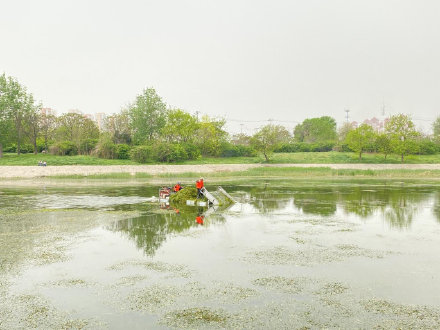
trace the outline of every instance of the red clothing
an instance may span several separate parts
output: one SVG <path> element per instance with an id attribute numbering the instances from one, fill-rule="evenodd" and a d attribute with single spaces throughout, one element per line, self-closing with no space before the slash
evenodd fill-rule
<path id="1" fill-rule="evenodd" d="M 173 189 L 175 193 L 176 192 L 177 192 L 181 190 L 183 188 L 178 184 L 176 184 Z"/>
<path id="2" fill-rule="evenodd" d="M 203 225 L 204 221 L 204 216 L 197 216 L 196 218 L 196 222 L 199 224 Z"/>
<path id="3" fill-rule="evenodd" d="M 200 189 L 204 187 L 204 182 L 202 178 L 200 181 Z"/>
<path id="4" fill-rule="evenodd" d="M 196 187 L 197 189 L 201 189 L 202 187 L 200 180 L 197 180 L 196 183 Z"/>

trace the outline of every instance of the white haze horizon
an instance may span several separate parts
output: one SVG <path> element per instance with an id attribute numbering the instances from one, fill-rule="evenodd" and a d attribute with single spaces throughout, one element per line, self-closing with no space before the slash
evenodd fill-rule
<path id="1" fill-rule="evenodd" d="M 168 105 L 191 112 L 226 118 L 229 132 L 254 133 L 255 129 L 270 122 L 284 125 L 290 130 L 305 119 L 327 115 L 334 117 L 339 125 L 345 121 L 345 109 L 350 109 L 350 120 L 361 122 L 372 117 L 381 118 L 383 105 L 387 116 L 399 113 L 409 114 L 424 132 L 431 132 L 431 124 L 440 114 L 440 60 L 440 2 L 432 0 L 413 1 L 403 0 L 376 0 L 244 1 L 169 0 L 161 1 L 92 1 L 19 0 L 3 3 L 0 15 L 0 35 L 2 47 L 0 54 L 0 72 L 17 78 L 46 107 L 54 108 L 59 114 L 76 108 L 85 113 L 117 113 L 147 87 L 153 87 Z"/>

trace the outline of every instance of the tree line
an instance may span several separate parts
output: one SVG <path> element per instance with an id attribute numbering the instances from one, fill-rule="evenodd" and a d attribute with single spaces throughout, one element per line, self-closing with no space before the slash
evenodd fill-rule
<path id="1" fill-rule="evenodd" d="M 274 152 L 352 151 L 357 153 L 360 159 L 365 152 L 382 152 L 385 158 L 391 153 L 399 155 L 403 163 L 405 155 L 418 153 L 429 154 L 440 152 L 440 116 L 433 124 L 433 135 L 425 135 L 417 131 L 410 117 L 402 114 L 390 117 L 382 130 L 378 131 L 368 124 L 363 124 L 357 127 L 347 123 L 338 129 L 334 118 L 328 116 L 306 119 L 290 133 L 284 126 L 271 124 L 261 127 L 254 135 L 239 134 L 231 135 L 225 131 L 225 119 L 206 116 L 199 117 L 178 108 L 170 108 L 153 88 L 146 88 L 128 105 L 118 113 L 105 118 L 104 128 L 100 130 L 95 122 L 81 114 L 69 113 L 58 116 L 41 113 L 42 104 L 36 101 L 33 95 L 14 78 L 2 74 L 0 78 L 0 158 L 6 152 L 24 153 L 31 152 L 35 153 L 44 152 L 60 155 L 93 155 L 104 158 L 131 159 L 140 163 L 155 162 L 175 162 L 191 159 L 197 159 L 203 156 L 216 157 L 255 156 L 260 152 L 268 162 Z"/>

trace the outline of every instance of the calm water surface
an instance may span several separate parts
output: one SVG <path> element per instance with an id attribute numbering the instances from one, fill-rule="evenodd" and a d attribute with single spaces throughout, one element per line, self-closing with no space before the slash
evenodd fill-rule
<path id="1" fill-rule="evenodd" d="M 0 187 L 0 328 L 102 328 L 106 329 L 191 328 L 439 328 L 440 321 L 440 186 L 424 182 L 368 181 L 309 182 L 269 180 L 222 186 L 237 200 L 236 204 L 215 210 L 195 207 L 161 208 L 156 198 L 159 187 L 139 182 L 131 186 L 112 184 L 84 186 L 67 183 L 63 186 L 34 188 Z M 197 215 L 205 215 L 203 226 L 195 221 Z"/>

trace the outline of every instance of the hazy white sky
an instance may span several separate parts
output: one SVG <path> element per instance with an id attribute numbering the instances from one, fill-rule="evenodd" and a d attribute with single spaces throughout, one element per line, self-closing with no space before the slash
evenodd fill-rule
<path id="1" fill-rule="evenodd" d="M 307 117 L 330 115 L 342 123 L 346 108 L 351 109 L 351 118 L 356 121 L 380 115 L 383 100 L 388 114 L 401 112 L 414 115 L 417 125 L 427 127 L 440 113 L 440 0 L 338 0 L 266 1 L 246 0 L 219 1 L 202 0 L 120 1 L 10 0 L 0 2 L 0 71 L 17 78 L 46 106 L 54 108 L 60 113 L 75 107 L 86 113 L 105 112 L 116 113 L 147 86 L 153 86 L 168 104 L 193 112 L 222 116 L 231 121 L 230 130 L 239 132 L 241 123 L 244 132 L 253 133 L 253 129 L 264 124 L 269 118 L 281 121 L 290 128 Z"/>

